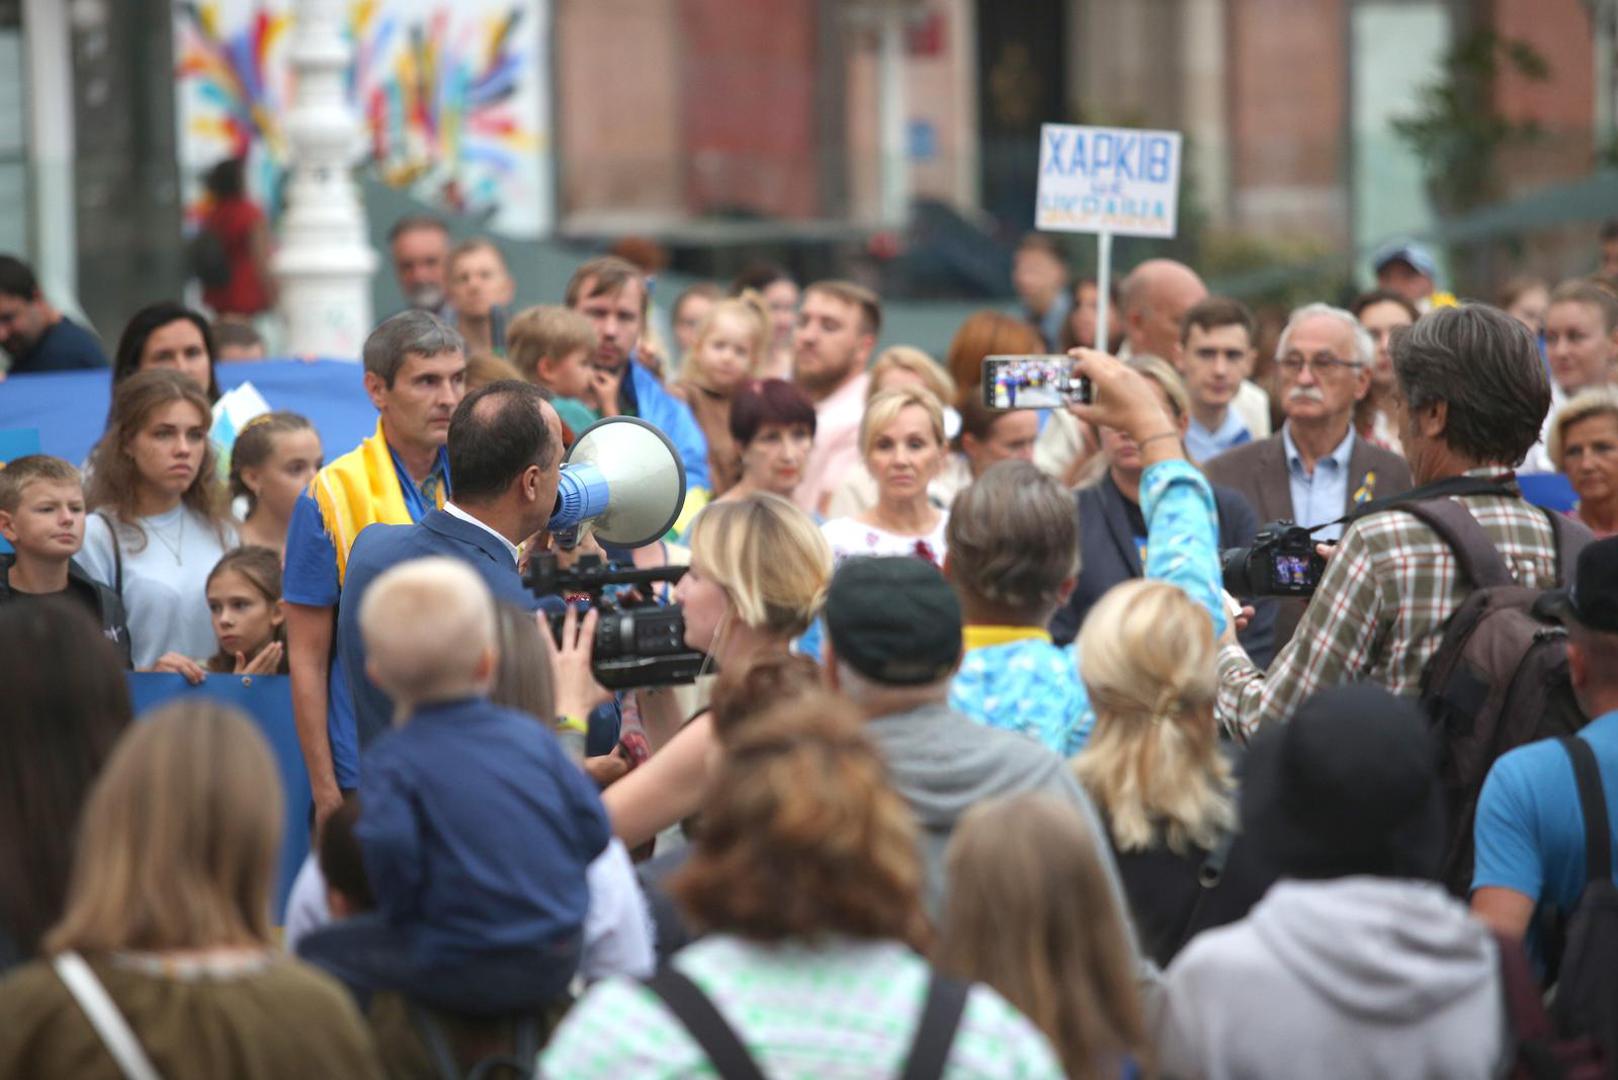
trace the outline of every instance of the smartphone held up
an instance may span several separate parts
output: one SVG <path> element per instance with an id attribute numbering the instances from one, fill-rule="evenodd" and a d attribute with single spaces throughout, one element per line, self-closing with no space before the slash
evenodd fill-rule
<path id="1" fill-rule="evenodd" d="M 1091 380 L 1075 372 L 1077 362 L 1072 356 L 1052 354 L 1048 355 L 990 355 L 983 360 L 982 379 L 985 406 L 996 410 L 1054 408 L 1074 403 L 1089 403 L 1092 399 Z"/>

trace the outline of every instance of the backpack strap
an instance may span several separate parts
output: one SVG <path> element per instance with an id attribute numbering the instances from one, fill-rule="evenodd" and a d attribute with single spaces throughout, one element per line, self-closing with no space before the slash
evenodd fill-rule
<path id="1" fill-rule="evenodd" d="M 1585 837 L 1586 883 L 1611 879 L 1611 834 L 1603 785 L 1596 756 L 1589 745 L 1575 735 L 1567 735 L 1557 740 L 1572 762 L 1584 825 Z"/>
<path id="2" fill-rule="evenodd" d="M 935 1080 L 942 1077 L 966 1003 L 971 984 L 942 975 L 935 970 L 930 977 L 926 1000 L 900 1080 Z"/>
<path id="3" fill-rule="evenodd" d="M 1594 534 L 1580 522 L 1548 508 L 1542 508 L 1551 527 L 1557 553 L 1557 583 L 1566 587 L 1574 584 L 1578 555 L 1594 538 Z"/>
<path id="4" fill-rule="evenodd" d="M 160 1076 L 122 1014 L 90 967 L 76 951 L 58 953 L 52 960 L 53 968 L 91 1024 L 126 1080 L 160 1080 Z"/>
<path id="5" fill-rule="evenodd" d="M 1514 581 L 1507 565 L 1487 533 L 1462 502 L 1445 497 L 1403 505 L 1398 508 L 1411 514 L 1433 529 L 1450 549 L 1467 581 L 1476 589 L 1513 585 Z"/>
<path id="6" fill-rule="evenodd" d="M 692 980 L 670 965 L 643 980 L 643 984 L 657 995 L 701 1047 L 721 1080 L 765 1080 L 764 1075 L 734 1030 L 711 1001 Z"/>

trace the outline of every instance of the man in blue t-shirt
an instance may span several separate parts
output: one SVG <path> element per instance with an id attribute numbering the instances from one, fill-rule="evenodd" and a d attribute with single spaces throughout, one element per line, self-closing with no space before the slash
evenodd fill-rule
<path id="1" fill-rule="evenodd" d="M 1572 911 L 1585 887 L 1585 826 L 1571 760 L 1556 740 L 1542 740 L 1506 753 L 1492 767 L 1481 793 L 1475 827 L 1476 858 L 1470 903 L 1475 914 L 1496 930 L 1519 938 L 1527 936 L 1535 915 L 1564 915 Z M 1568 627 L 1569 673 L 1578 702 L 1592 721 L 1577 735 L 1591 747 L 1597 759 L 1610 821 L 1618 822 L 1618 536 L 1592 543 L 1579 554 L 1575 587 L 1560 598 L 1561 617 Z"/>
<path id="2" fill-rule="evenodd" d="M 378 430 L 358 447 L 324 466 L 295 505 L 288 531 L 283 582 L 295 721 L 319 824 L 342 802 L 342 792 L 357 788 L 360 740 L 343 665 L 334 647 L 336 616 L 351 548 L 360 532 L 371 523 L 412 524 L 444 505 L 451 479 L 445 450 L 451 418 L 465 391 L 465 345 L 459 333 L 432 314 L 411 310 L 391 317 L 370 333 L 363 347 L 364 385 L 379 414 Z"/>
<path id="3" fill-rule="evenodd" d="M 44 298 L 32 269 L 21 260 L 9 255 L 0 255 L 0 346 L 10 357 L 9 375 L 17 375 L 53 371 L 108 367 L 108 361 L 100 343 L 90 332 L 60 313 Z"/>

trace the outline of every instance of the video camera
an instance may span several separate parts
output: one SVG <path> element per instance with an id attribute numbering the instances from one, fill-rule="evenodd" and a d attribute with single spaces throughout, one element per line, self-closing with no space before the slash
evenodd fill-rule
<path id="1" fill-rule="evenodd" d="M 679 605 L 662 605 L 649 601 L 624 605 L 618 597 L 607 593 L 610 586 L 640 586 L 680 580 L 686 567 L 636 568 L 622 569 L 594 555 L 582 555 L 572 568 L 561 569 L 554 553 L 534 555 L 524 584 L 537 596 L 586 597 L 599 615 L 593 643 L 592 671 L 598 683 L 612 691 L 693 683 L 709 660 L 706 655 L 685 645 L 683 611 Z M 565 615 L 554 613 L 549 616 L 554 639 L 560 644 Z"/>
<path id="2" fill-rule="evenodd" d="M 1325 570 L 1326 560 L 1316 552 L 1313 530 L 1287 521 L 1276 521 L 1261 527 L 1249 547 L 1229 549 L 1221 557 L 1223 586 L 1232 595 L 1245 598 L 1278 596 L 1301 597 L 1312 596 Z"/>

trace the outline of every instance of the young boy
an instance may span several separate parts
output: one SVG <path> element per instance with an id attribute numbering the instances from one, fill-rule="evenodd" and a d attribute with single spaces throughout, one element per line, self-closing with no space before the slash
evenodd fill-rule
<path id="1" fill-rule="evenodd" d="M 506 334 L 506 307 L 513 299 L 514 285 L 502 255 L 492 242 L 486 239 L 476 238 L 462 243 L 451 252 L 447 274 L 451 320 L 465 339 L 467 355 L 482 352 L 504 357 Z"/>
<path id="2" fill-rule="evenodd" d="M 14 553 L 0 555 L 0 603 L 24 603 L 48 596 L 62 596 L 84 605 L 100 624 L 106 636 L 116 644 L 126 666 L 130 665 L 131 647 L 123 606 L 115 591 L 90 578 L 72 559 L 84 543 L 86 511 L 80 472 L 68 462 L 48 455 L 27 455 L 0 467 L 0 534 L 13 546 Z"/>
<path id="3" fill-rule="evenodd" d="M 1176 364 L 1191 400 L 1191 419 L 1185 440 L 1188 454 L 1199 463 L 1225 451 L 1252 440 L 1253 436 L 1232 404 L 1256 358 L 1253 315 L 1239 301 L 1212 296 L 1191 307 L 1182 321 Z"/>
<path id="4" fill-rule="evenodd" d="M 498 662 L 495 612 L 491 595 L 479 576 L 459 559 L 433 558 L 402 563 L 378 577 L 366 594 L 359 613 L 369 672 L 399 708 L 395 729 L 373 744 L 362 761 L 357 836 L 376 911 L 345 921 L 343 933 L 305 939 L 305 954 L 361 989 L 392 989 L 430 1006 L 463 1013 L 505 1013 L 540 1007 L 563 992 L 577 967 L 589 894 L 585 868 L 606 848 L 611 832 L 594 786 L 535 717 L 491 704 L 487 696 Z"/>
<path id="5" fill-rule="evenodd" d="M 591 321 L 577 312 L 563 306 L 541 305 L 526 309 L 511 320 L 506 339 L 506 355 L 524 376 L 553 395 L 552 402 L 564 423 L 575 432 L 581 432 L 597 419 L 595 414 L 581 402 L 592 383 L 591 359 L 598 349 L 597 335 Z"/>

